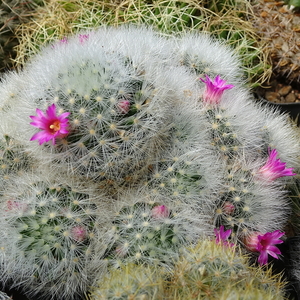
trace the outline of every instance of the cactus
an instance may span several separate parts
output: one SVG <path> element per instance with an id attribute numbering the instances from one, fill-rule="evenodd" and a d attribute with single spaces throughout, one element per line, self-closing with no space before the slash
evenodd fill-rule
<path id="1" fill-rule="evenodd" d="M 42 295 L 44 299 L 77 299 L 83 294 L 95 274 L 96 269 L 98 274 L 105 265 L 101 260 L 101 247 L 104 254 L 105 248 L 103 240 L 105 224 L 105 215 L 102 215 L 102 220 L 99 219 L 99 208 L 103 209 L 105 199 L 101 199 L 101 203 L 95 204 L 97 198 L 93 195 L 91 186 L 86 188 L 70 181 L 66 183 L 62 180 L 55 181 L 49 178 L 43 180 L 41 176 L 32 176 L 24 174 L 22 178 L 14 177 L 1 200 L 1 209 L 3 213 L 1 217 L 1 277 L 3 281 L 14 280 L 14 286 L 33 296 Z M 95 248 L 97 244 L 97 261 L 94 260 Z M 18 182 L 18 186 L 14 186 L 13 182 Z"/>
<path id="2" fill-rule="evenodd" d="M 240 252 L 234 247 L 229 247 L 222 244 L 217 244 L 213 241 L 205 240 L 198 243 L 195 247 L 185 249 L 181 257 L 174 267 L 173 275 L 173 279 L 169 285 L 169 291 L 170 299 L 268 299 L 284 299 L 284 295 L 283 288 L 284 284 L 279 275 L 273 277 L 270 269 L 265 272 L 262 268 L 253 267 L 249 266 L 248 258 Z"/>
<path id="3" fill-rule="evenodd" d="M 25 173 L 31 170 L 34 166 L 34 161 L 24 150 L 21 144 L 20 144 L 9 136 L 5 134 L 0 141 L 0 154 L 1 152 L 0 161 L 0 175 L 1 179 L 0 184 L 0 193 L 2 194 L 6 184 L 11 178 L 17 174 L 20 176 Z"/>
<path id="4" fill-rule="evenodd" d="M 285 124 L 282 116 L 275 112 L 269 113 L 265 110 L 257 107 L 248 101 L 249 97 L 241 88 L 229 86 L 217 76 L 213 82 L 207 75 L 206 80 L 202 79 L 205 84 L 202 98 L 206 117 L 210 128 L 210 135 L 215 152 L 219 154 L 227 166 L 223 176 L 223 185 L 220 189 L 216 201 L 216 210 L 215 221 L 216 227 L 223 225 L 234 230 L 237 239 L 241 240 L 253 231 L 258 231 L 263 233 L 281 228 L 286 224 L 288 214 L 290 209 L 285 190 L 285 185 L 288 179 L 282 177 L 296 175 L 277 156 L 277 150 L 270 147 L 278 146 L 280 152 L 289 164 L 296 166 L 295 159 L 300 145 L 295 138 L 295 134 L 289 125 Z M 284 137 L 289 131 L 291 134 L 289 140 L 292 149 L 288 150 L 286 154 L 282 154 L 283 144 L 288 140 Z M 269 127 L 277 121 L 281 122 L 281 130 L 275 134 L 275 130 Z M 243 114 L 238 113 L 242 108 Z M 297 141 L 293 146 L 293 140 Z M 281 219 L 277 218 L 280 213 Z"/>
<path id="5" fill-rule="evenodd" d="M 163 286 L 164 284 L 162 276 L 159 269 L 153 266 L 145 265 L 137 265 L 133 263 L 126 264 L 122 264 L 119 268 L 111 268 L 105 277 L 100 281 L 98 287 L 93 287 L 90 293 L 89 300 L 98 300 L 103 299 L 110 300 L 133 299 L 142 300 L 149 299 L 153 300 L 164 299 Z"/>
<path id="6" fill-rule="evenodd" d="M 138 176 L 140 172 L 147 170 L 147 166 L 163 151 L 168 139 L 168 130 L 172 121 L 172 106 L 176 100 L 175 78 L 176 70 L 163 70 L 158 68 L 158 55 L 149 51 L 148 55 L 152 55 L 150 61 L 144 62 L 146 53 L 141 56 L 142 45 L 140 50 L 138 46 L 139 40 L 135 43 L 121 32 L 112 39 L 109 30 L 97 33 L 82 34 L 72 39 L 64 40 L 44 50 L 43 54 L 35 59 L 25 71 L 24 75 L 28 81 L 23 98 L 22 111 L 18 111 L 18 126 L 28 123 L 28 114 L 34 121 L 32 125 L 41 128 L 40 116 L 50 114 L 50 105 L 55 105 L 56 113 L 68 114 L 68 130 L 55 138 L 55 145 L 40 145 L 36 143 L 28 142 L 33 135 L 36 140 L 37 129 L 29 125 L 19 132 L 21 141 L 29 146 L 25 148 L 42 162 L 58 162 L 68 170 L 76 171 L 78 175 L 100 180 L 102 178 L 118 182 L 124 181 L 128 175 Z M 122 36 L 124 45 L 118 51 L 116 43 Z M 46 72 L 44 66 L 46 61 L 49 65 Z M 104 43 L 110 43 L 107 48 L 103 48 Z M 99 39 L 102 33 L 106 38 Z M 20 108 L 13 109 L 13 114 Z M 39 116 L 34 116 L 36 110 Z M 131 29 L 130 34 L 136 33 Z M 162 63 L 159 67 L 164 68 Z M 41 139 L 40 144 L 45 142 Z"/>
<path id="7" fill-rule="evenodd" d="M 299 145 L 293 126 L 288 123 L 286 116 L 255 104 L 239 78 L 240 74 L 236 57 L 219 43 L 202 34 L 171 37 L 164 36 L 150 29 L 125 26 L 118 28 L 106 27 L 64 38 L 46 48 L 29 62 L 22 71 L 6 76 L 0 85 L 1 147 L 4 164 L 0 200 L 2 211 L 0 219 L 2 277 L 4 281 L 14 280 L 15 286 L 35 297 L 66 300 L 80 298 L 88 287 L 105 276 L 107 269 L 129 263 L 164 268 L 170 273 L 174 267 L 181 275 L 180 254 L 188 245 L 195 246 L 199 239 L 211 237 L 214 230 L 221 248 L 203 241 L 201 253 L 208 261 L 213 251 L 215 271 L 225 266 L 226 276 L 239 277 L 239 269 L 247 272 L 245 258 L 237 258 L 230 249 L 233 242 L 258 258 L 259 265 L 267 264 L 269 255 L 279 259 L 280 250 L 275 245 L 282 243 L 290 206 L 286 193 L 286 185 L 294 182 L 294 171 L 299 169 L 298 153 Z M 248 279 L 243 279 L 247 293 L 269 297 L 268 286 L 266 293 L 260 292 L 259 282 L 249 281 L 255 274 L 251 271 Z M 185 291 L 180 287 L 173 296 L 189 299 L 186 293 L 195 292 L 192 286 Z M 222 261 L 222 251 L 228 251 L 234 262 Z M 178 287 L 181 280 L 175 273 L 173 280 L 168 275 L 168 281 Z M 223 291 L 222 297 L 235 286 L 229 285 Z M 214 287 L 215 279 L 209 274 L 208 280 Z M 191 257 L 190 250 L 186 250 L 186 257 Z M 112 291 L 106 286 L 104 294 Z M 213 287 L 207 287 L 201 296 Z M 217 289 L 212 294 L 221 295 Z M 222 52 L 226 59 L 221 61 Z"/>
<path id="8" fill-rule="evenodd" d="M 0 291 L 0 299 L 3 300 L 9 300 L 13 298 L 9 297 L 6 293 Z"/>
<path id="9" fill-rule="evenodd" d="M 300 286 L 300 270 L 299 265 L 300 267 L 299 250 L 300 250 L 299 235 L 296 236 L 291 238 L 289 242 L 289 255 L 287 258 L 286 262 L 289 268 L 287 269 L 288 277 L 289 275 L 291 285 L 294 286 L 295 289 L 298 293 Z"/>
<path id="10" fill-rule="evenodd" d="M 266 56 L 271 62 L 273 69 L 273 73 L 276 77 L 285 78 L 287 82 L 295 84 L 299 83 L 300 76 L 299 72 L 300 68 L 300 62 L 298 54 L 300 49 L 298 40 L 299 38 L 299 16 L 291 10 L 288 9 L 283 2 L 277 5 L 276 1 L 269 1 L 265 3 L 261 1 L 254 6 L 254 12 L 256 16 L 254 18 L 253 23 L 261 39 L 267 46 L 263 48 Z"/>
<path id="11" fill-rule="evenodd" d="M 140 263 L 171 265 L 182 247 L 195 241 L 204 234 L 210 234 L 210 227 L 208 215 L 209 210 L 196 210 L 197 205 L 187 204 L 183 201 L 180 204 L 180 198 L 174 199 L 170 197 L 158 195 L 152 195 L 148 189 L 142 189 L 136 192 L 130 190 L 125 194 L 119 195 L 119 199 L 114 208 L 115 216 L 112 221 L 112 227 L 109 234 L 111 242 L 106 257 L 111 260 L 112 264 L 117 265 L 124 261 L 132 261 Z"/>
<path id="12" fill-rule="evenodd" d="M 227 80 L 233 84 L 240 84 L 244 81 L 240 79 L 243 77 L 238 56 L 227 46 L 219 40 L 213 39 L 211 35 L 201 35 L 194 33 L 187 33 L 179 40 L 178 45 L 177 55 L 176 59 L 182 64 L 191 70 L 196 78 L 202 77 L 207 74 L 209 77 L 214 78 L 218 75 Z M 198 51 L 198 49 L 202 49 L 202 51 Z M 213 51 L 214 55 L 210 55 Z"/>
<path id="13" fill-rule="evenodd" d="M 270 268 L 266 270 L 259 267 L 249 266 L 248 257 L 241 253 L 238 247 L 228 247 L 223 244 L 218 244 L 214 241 L 205 239 L 200 241 L 196 246 L 184 248 L 178 261 L 174 260 L 174 268 L 170 269 L 166 269 L 160 266 L 138 265 L 131 263 L 123 264 L 118 268 L 110 268 L 108 274 L 102 279 L 91 289 L 89 298 L 90 300 L 111 299 L 145 299 L 158 300 L 163 299 L 167 300 L 200 299 L 270 299 L 282 300 L 285 299 L 284 289 L 285 284 L 280 275 L 272 275 L 272 271 Z"/>

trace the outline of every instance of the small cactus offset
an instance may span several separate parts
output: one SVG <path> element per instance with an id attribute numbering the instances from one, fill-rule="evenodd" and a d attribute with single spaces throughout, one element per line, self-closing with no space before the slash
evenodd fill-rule
<path id="1" fill-rule="evenodd" d="M 278 260 L 281 253 L 279 245 L 285 241 L 284 232 L 292 207 L 288 198 L 287 188 L 294 185 L 296 172 L 300 169 L 299 154 L 299 142 L 295 129 L 286 116 L 255 103 L 243 84 L 238 58 L 223 44 L 203 34 L 183 34 L 179 36 L 165 36 L 147 27 L 122 26 L 115 28 L 105 27 L 66 37 L 43 49 L 25 65 L 23 70 L 5 75 L 0 84 L 0 206 L 0 240 L 1 280 L 6 286 L 13 282 L 13 286 L 35 299 L 65 300 L 82 299 L 97 282 L 100 288 L 92 289 L 91 299 L 203 299 L 228 299 L 243 292 L 245 299 L 271 299 L 271 293 L 279 293 L 278 299 L 282 299 L 280 278 L 270 279 L 270 272 L 263 273 L 261 266 L 251 267 L 239 250 L 247 253 L 261 265 L 268 264 L 269 255 Z M 211 241 L 215 232 L 216 241 Z"/>
<path id="2" fill-rule="evenodd" d="M 179 40 L 181 41 L 176 41 L 178 44 L 176 51 L 178 61 L 191 70 L 193 75 L 197 78 L 207 75 L 212 78 L 214 78 L 219 75 L 224 79 L 236 84 L 241 83 L 243 75 L 242 70 L 240 67 L 239 59 L 235 53 L 222 43 L 214 39 L 209 35 L 200 35 L 193 33 L 188 33 Z M 202 48 L 202 52 L 198 50 Z"/>

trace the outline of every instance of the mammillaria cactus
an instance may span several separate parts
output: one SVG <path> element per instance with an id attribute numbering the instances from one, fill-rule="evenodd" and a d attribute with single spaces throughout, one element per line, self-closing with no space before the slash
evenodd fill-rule
<path id="1" fill-rule="evenodd" d="M 195 241 L 205 234 L 211 234 L 209 223 L 209 206 L 201 208 L 195 199 L 194 204 L 187 205 L 184 201 L 180 202 L 180 197 L 176 198 L 168 197 L 166 195 L 154 194 L 146 188 L 138 192 L 132 192 L 119 196 L 119 201 L 114 205 L 115 216 L 112 220 L 112 228 L 109 233 L 112 244 L 106 257 L 110 258 L 113 264 L 117 264 L 121 261 L 125 261 L 146 262 L 150 264 L 163 264 L 170 266 L 178 255 L 181 248 Z"/>
<path id="2" fill-rule="evenodd" d="M 74 171 L 87 177 L 96 178 L 102 177 L 110 180 L 121 181 L 125 177 L 147 167 L 163 147 L 166 140 L 171 108 L 171 98 L 176 97 L 168 81 L 171 75 L 166 76 L 153 67 L 155 60 L 147 65 L 134 65 L 134 59 L 127 57 L 116 51 L 109 51 L 102 47 L 103 43 L 98 43 L 98 47 L 94 47 L 97 37 L 85 35 L 83 40 L 82 35 L 76 39 L 64 41 L 45 50 L 44 55 L 37 59 L 25 73 L 28 84 L 22 110 L 19 115 L 22 123 L 28 118 L 28 112 L 34 121 L 30 124 L 43 130 L 51 120 L 49 135 L 53 137 L 54 145 L 44 144 L 48 139 L 45 132 L 37 132 L 32 126 L 25 128 L 27 141 L 28 134 L 33 134 L 31 139 L 38 139 L 41 146 L 31 142 L 27 148 L 42 161 L 47 157 L 66 165 L 66 169 Z M 47 72 L 41 66 L 45 59 L 52 56 L 56 59 L 51 61 Z M 36 109 L 37 116 L 33 116 Z"/>
<path id="3" fill-rule="evenodd" d="M 284 300 L 283 287 L 285 284 L 279 275 L 274 276 L 271 269 L 264 270 L 260 267 L 252 267 L 248 265 L 248 257 L 240 252 L 236 246 L 229 246 L 223 243 L 218 244 L 212 240 L 202 240 L 202 238 L 196 246 L 184 248 L 179 259 L 174 261 L 174 269 L 171 271 L 156 265 L 151 266 L 142 264 L 138 265 L 130 263 L 123 264 L 118 268 L 110 268 L 108 273 L 103 280 L 99 281 L 91 290 L 90 300 L 111 299 L 149 299 L 153 300 L 216 299 L 269 299 Z"/>
<path id="4" fill-rule="evenodd" d="M 171 37 L 161 35 L 151 29 L 126 26 L 118 28 L 106 27 L 68 37 L 46 47 L 19 72 L 6 76 L 0 86 L 1 146 L 3 163 L 9 167 L 3 168 L 0 198 L 2 209 L 0 214 L 1 236 L 1 272 L 3 280 L 15 280 L 14 284 L 30 294 L 52 299 L 79 299 L 96 280 L 104 280 L 107 269 L 129 263 L 164 268 L 171 273 L 185 247 L 195 246 L 199 239 L 217 234 L 217 243 L 230 249 L 234 242 L 250 253 L 255 252 L 261 265 L 268 263 L 268 254 L 278 259 L 280 252 L 276 245 L 282 243 L 290 206 L 285 193 L 286 184 L 291 183 L 299 164 L 298 158 L 299 144 L 292 125 L 279 113 L 255 104 L 239 77 L 238 61 L 228 48 L 202 34 Z M 214 250 L 203 246 L 203 256 Z M 218 55 L 214 57 L 213 49 L 218 49 Z M 221 61 L 222 52 L 228 60 Z"/>
<path id="5" fill-rule="evenodd" d="M 272 136 L 273 132 L 269 134 L 268 129 L 262 126 L 263 122 L 254 115 L 258 114 L 262 118 L 262 109 L 258 112 L 259 108 L 254 106 L 248 101 L 247 94 L 241 90 L 234 91 L 233 85 L 228 85 L 218 77 L 213 81 L 207 76 L 206 80 L 202 79 L 206 86 L 202 98 L 203 98 L 205 114 L 210 125 L 211 139 L 216 152 L 220 154 L 227 166 L 227 170 L 224 174 L 223 185 L 220 190 L 216 202 L 217 207 L 215 221 L 217 226 L 224 225 L 228 228 L 232 228 L 237 238 L 241 240 L 253 231 L 258 231 L 262 234 L 284 227 L 289 209 L 289 203 L 284 191 L 284 182 L 277 178 L 295 175 L 292 168 L 287 168 L 286 164 L 279 159 L 277 149 L 271 149 L 275 144 Z M 247 115 L 242 119 L 243 114 L 237 114 L 237 104 L 243 105 L 244 111 Z M 279 116 L 273 111 L 273 118 L 279 120 Z M 288 131 L 290 127 L 283 123 L 282 127 Z M 298 147 L 289 151 L 293 151 L 296 158 Z M 279 205 L 281 217 L 280 221 L 277 214 Z M 246 119 L 251 115 L 252 121 Z M 264 122 L 269 118 L 267 113 Z M 291 138 L 295 139 L 295 131 Z M 268 222 L 264 222 L 266 214 Z M 229 89 L 226 94 L 225 89 Z"/>
<path id="6" fill-rule="evenodd" d="M 279 299 L 284 299 L 284 295 L 282 290 L 283 284 L 278 274 L 276 279 L 272 277 L 270 269 L 266 273 L 260 268 L 250 267 L 247 260 L 247 256 L 243 255 L 235 246 L 231 247 L 223 243 L 218 244 L 210 240 L 205 240 L 200 242 L 194 247 L 185 249 L 175 267 L 173 273 L 173 279 L 169 287 L 170 295 L 170 299 Z"/>
<path id="7" fill-rule="evenodd" d="M 223 79 L 228 80 L 233 84 L 241 83 L 243 75 L 237 55 L 233 53 L 233 51 L 219 41 L 215 40 L 209 35 L 190 33 L 188 33 L 178 41 L 176 41 L 178 45 L 176 49 L 177 61 L 189 68 L 196 77 L 207 75 L 212 78 L 219 76 Z M 214 52 L 214 56 L 210 54 Z M 202 48 L 202 51 L 197 50 Z"/>
<path id="8" fill-rule="evenodd" d="M 102 247 L 97 246 L 98 264 L 93 259 L 96 244 L 100 244 L 105 232 L 105 218 L 99 219 L 99 211 L 105 207 L 105 199 L 97 203 L 97 196 L 93 195 L 91 187 L 86 187 L 74 182 L 65 183 L 61 177 L 60 183 L 50 178 L 44 179 L 40 176 L 31 176 L 27 174 L 23 174 L 22 178 L 15 177 L 6 188 L 1 200 L 1 206 L 2 214 L 0 222 L 2 230 L 0 235 L 1 245 L 1 277 L 3 281 L 12 280 L 17 288 L 21 284 L 22 289 L 30 295 L 42 295 L 46 298 L 76 299 L 82 296 L 95 274 L 93 270 L 99 271 L 106 265 L 100 260 L 101 254 L 98 250 Z M 103 253 L 106 248 L 103 241 L 102 248 Z M 14 182 L 18 182 L 18 187 L 14 186 Z"/>
<path id="9" fill-rule="evenodd" d="M 103 279 L 99 285 L 92 288 L 91 294 L 89 297 L 90 300 L 97 300 L 104 299 L 108 300 L 117 299 L 134 299 L 139 300 L 150 299 L 154 300 L 165 299 L 163 291 L 164 278 L 160 273 L 160 269 L 147 265 L 137 265 L 133 263 L 126 264 L 123 264 L 117 269 L 112 268 Z"/>
<path id="10" fill-rule="evenodd" d="M 287 82 L 297 84 L 300 78 L 299 71 L 299 36 L 299 15 L 288 8 L 286 4 L 293 1 L 283 1 L 279 3 L 276 1 L 258 1 L 254 6 L 254 10 L 256 17 L 253 21 L 254 26 L 262 41 L 267 44 L 264 51 L 267 55 L 272 64 L 274 74 L 279 77 L 286 78 Z M 295 2 L 299 5 L 298 1 Z"/>

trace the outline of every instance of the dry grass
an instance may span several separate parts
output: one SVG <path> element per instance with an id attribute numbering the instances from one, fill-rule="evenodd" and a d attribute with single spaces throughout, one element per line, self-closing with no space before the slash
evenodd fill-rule
<path id="1" fill-rule="evenodd" d="M 16 46 L 18 42 L 14 34 L 15 29 L 19 24 L 24 23 L 28 21 L 28 17 L 32 14 L 37 5 L 34 0 L 29 0 L 25 1 L 21 0 L 1 0 L 0 3 L 0 71 L 7 69 L 12 67 L 12 63 L 11 58 L 15 56 L 15 52 L 13 48 Z"/>
<path id="2" fill-rule="evenodd" d="M 94 28 L 104 24 L 115 26 L 126 23 L 145 24 L 154 26 L 167 35 L 192 30 L 210 32 L 214 35 L 223 38 L 240 54 L 248 81 L 253 85 L 261 84 L 271 76 L 271 69 L 266 54 L 252 25 L 252 21 L 248 20 L 250 16 L 254 17 L 248 0 L 196 1 L 197 0 L 174 1 L 142 0 L 137 1 L 131 0 L 121 1 L 97 0 L 93 1 L 87 0 L 43 0 L 45 5 L 37 9 L 32 17 L 31 21 L 18 27 L 16 33 L 20 44 L 16 47 L 17 55 L 14 61 L 16 66 L 22 66 L 28 58 L 37 53 L 41 46 L 59 38 L 90 28 Z"/>

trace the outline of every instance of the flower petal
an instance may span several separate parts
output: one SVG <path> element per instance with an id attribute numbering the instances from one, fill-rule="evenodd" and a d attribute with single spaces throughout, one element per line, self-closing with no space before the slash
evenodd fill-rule
<path id="1" fill-rule="evenodd" d="M 258 259 L 258 261 L 260 265 L 264 265 L 267 264 L 268 260 L 268 255 L 266 251 L 262 251 L 259 256 Z"/>

